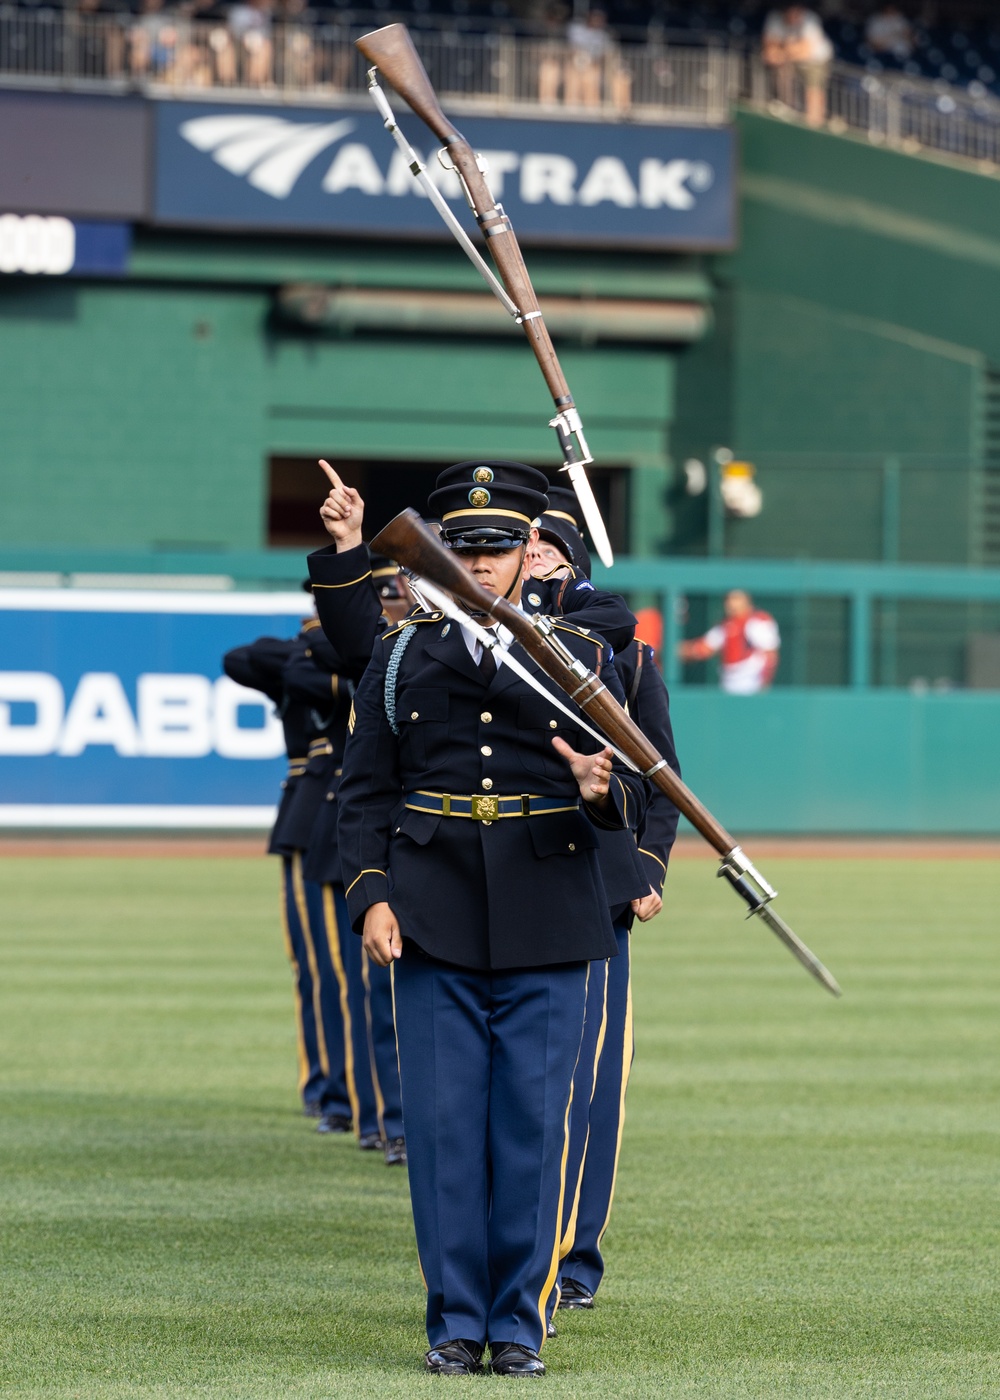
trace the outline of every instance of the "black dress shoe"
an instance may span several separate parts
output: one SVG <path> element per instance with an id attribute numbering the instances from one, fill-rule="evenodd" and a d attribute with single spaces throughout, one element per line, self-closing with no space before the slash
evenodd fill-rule
<path id="1" fill-rule="evenodd" d="M 551 1319 L 548 1319 L 546 1327 L 546 1335 L 549 1340 L 558 1336 L 556 1325 Z"/>
<path id="2" fill-rule="evenodd" d="M 389 1139 L 385 1144 L 385 1162 L 387 1166 L 398 1165 L 403 1165 L 407 1164 L 407 1158 L 404 1138 Z"/>
<path id="3" fill-rule="evenodd" d="M 380 1151 L 384 1149 L 385 1144 L 378 1132 L 360 1135 L 358 1145 L 361 1151 Z"/>
<path id="4" fill-rule="evenodd" d="M 492 1372 L 497 1375 L 520 1377 L 539 1377 L 545 1374 L 546 1368 L 537 1353 L 529 1347 L 512 1343 L 490 1343 L 491 1360 L 490 1365 Z"/>
<path id="5" fill-rule="evenodd" d="M 594 1305 L 594 1298 L 592 1293 L 574 1279 L 568 1278 L 563 1280 L 561 1284 L 559 1308 L 568 1310 L 579 1309 L 592 1309 Z"/>
<path id="6" fill-rule="evenodd" d="M 322 1134 L 348 1134 L 353 1132 L 353 1122 L 350 1116 L 337 1113 L 323 1113 L 318 1122 L 316 1130 Z"/>
<path id="7" fill-rule="evenodd" d="M 480 1374 L 483 1370 L 481 1360 L 483 1349 L 481 1345 L 470 1340 L 461 1339 L 442 1344 L 427 1351 L 425 1360 L 427 1369 L 430 1373 L 440 1375 L 459 1375 Z"/>

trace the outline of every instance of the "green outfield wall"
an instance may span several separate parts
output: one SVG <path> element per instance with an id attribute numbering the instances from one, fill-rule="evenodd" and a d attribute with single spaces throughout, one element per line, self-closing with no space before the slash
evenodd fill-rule
<path id="1" fill-rule="evenodd" d="M 130 278 L 119 283 L 49 283 L 0 278 L 0 459 L 6 507 L 0 516 L 0 545 L 32 547 L 57 544 L 126 549 L 253 550 L 267 543 L 268 461 L 276 454 L 441 463 L 480 453 L 552 464 L 551 404 L 533 359 L 520 342 L 501 335 L 449 336 L 325 333 L 282 322 L 275 305 L 280 288 L 305 281 L 334 285 L 476 291 L 477 275 L 453 249 L 424 249 L 187 237 L 139 233 Z M 661 533 L 655 487 L 665 479 L 674 406 L 674 352 L 667 345 L 563 345 L 563 365 L 586 412 L 591 445 L 603 463 L 635 473 L 629 534 L 643 552 L 652 552 Z M 537 257 L 537 281 L 543 294 L 585 293 L 707 302 L 708 279 L 687 260 L 547 254 Z M 316 506 L 323 497 L 322 478 L 316 473 Z"/>
<path id="2" fill-rule="evenodd" d="M 733 697 L 708 688 L 681 687 L 673 693 L 671 705 L 684 779 L 733 833 L 999 834 L 1000 826 L 1000 694 L 914 695 L 901 691 L 779 690 L 755 697 Z"/>
<path id="3" fill-rule="evenodd" d="M 880 149 L 854 137 L 834 135 L 744 112 L 738 119 L 742 142 L 741 235 L 737 252 L 713 261 L 717 331 L 679 360 L 674 456 L 707 459 L 718 444 L 753 462 L 766 502 L 759 518 L 726 522 L 719 550 L 741 556 L 878 559 L 993 564 L 1000 562 L 1000 324 L 1000 179 L 973 170 Z M 670 551 L 704 551 L 705 515 L 692 502 L 676 501 Z M 903 520 L 896 531 L 881 528 L 887 502 L 873 454 L 893 460 L 895 505 Z"/>

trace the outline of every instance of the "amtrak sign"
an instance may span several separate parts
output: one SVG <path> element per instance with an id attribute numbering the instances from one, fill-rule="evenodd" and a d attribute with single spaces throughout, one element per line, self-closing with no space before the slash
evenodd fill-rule
<path id="1" fill-rule="evenodd" d="M 157 103 L 154 220 L 179 226 L 440 237 L 450 236 L 374 112 Z M 487 161 L 489 182 L 523 240 L 659 248 L 728 248 L 734 244 L 734 138 L 731 129 L 463 117 L 460 128 Z M 455 173 L 440 166 L 416 117 L 404 124 L 436 184 L 461 215 L 464 201 Z"/>

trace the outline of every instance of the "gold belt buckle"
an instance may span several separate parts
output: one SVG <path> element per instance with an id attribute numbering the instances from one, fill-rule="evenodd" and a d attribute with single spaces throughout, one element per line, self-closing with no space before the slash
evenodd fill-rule
<path id="1" fill-rule="evenodd" d="M 473 819 L 486 822 L 496 820 L 499 814 L 498 797 L 491 795 L 471 795 L 471 815 Z"/>

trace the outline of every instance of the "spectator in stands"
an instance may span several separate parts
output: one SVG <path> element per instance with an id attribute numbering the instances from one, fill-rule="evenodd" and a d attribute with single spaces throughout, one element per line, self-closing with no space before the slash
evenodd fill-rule
<path id="1" fill-rule="evenodd" d="M 141 0 L 139 12 L 129 31 L 131 73 L 137 76 L 148 76 L 156 80 L 169 81 L 175 70 L 180 48 L 180 32 L 177 18 L 164 12 L 163 0 Z"/>
<path id="2" fill-rule="evenodd" d="M 557 103 L 563 86 L 566 58 L 565 36 L 566 11 L 561 5 L 553 4 L 546 9 L 542 22 L 544 36 L 539 45 L 538 95 L 540 104 L 552 106 Z"/>
<path id="3" fill-rule="evenodd" d="M 127 0 L 76 0 L 76 5 L 67 5 L 67 14 L 72 18 L 67 26 L 68 36 L 76 49 L 76 64 L 81 75 L 90 78 L 119 77 L 123 71 L 126 27 L 128 18 Z"/>
<path id="4" fill-rule="evenodd" d="M 583 20 L 573 19 L 567 27 L 566 36 L 569 51 L 566 59 L 564 77 L 564 95 L 566 104 L 572 106 L 600 106 L 603 94 L 617 110 L 625 110 L 630 105 L 631 89 L 631 75 L 622 62 L 619 48 L 607 26 L 607 15 L 602 9 L 592 8 Z"/>
<path id="5" fill-rule="evenodd" d="M 893 4 L 887 4 L 870 16 L 865 27 L 865 40 L 875 55 L 891 57 L 901 64 L 910 59 L 914 48 L 914 35 L 910 22 L 899 7 Z"/>
<path id="6" fill-rule="evenodd" d="M 266 87 L 273 85 L 273 53 L 272 18 L 273 0 L 240 0 L 229 9 L 226 27 L 213 30 L 211 41 L 215 54 L 215 64 L 218 81 L 222 86 L 233 86 L 239 81 L 251 86 Z"/>
<path id="7" fill-rule="evenodd" d="M 755 609 L 750 595 L 743 590 L 731 590 L 724 599 L 724 620 L 713 627 L 701 638 L 680 642 L 679 657 L 685 661 L 703 661 L 720 654 L 720 686 L 727 694 L 752 695 L 769 688 L 777 668 L 780 648 L 780 633 L 774 618 L 762 610 Z"/>
<path id="8" fill-rule="evenodd" d="M 315 16 L 308 6 L 308 0 L 279 0 L 278 18 L 281 25 L 281 42 L 279 48 L 283 64 L 282 80 L 284 84 L 305 87 L 314 86 L 316 81 L 316 59 L 314 43 L 314 28 Z"/>
<path id="9" fill-rule="evenodd" d="M 786 108 L 800 108 L 796 90 L 799 83 L 804 87 L 804 105 L 807 123 L 818 127 L 825 122 L 830 68 L 834 50 L 818 16 L 801 5 L 791 5 L 769 12 L 763 32 L 762 59 L 773 72 L 777 100 Z"/>

